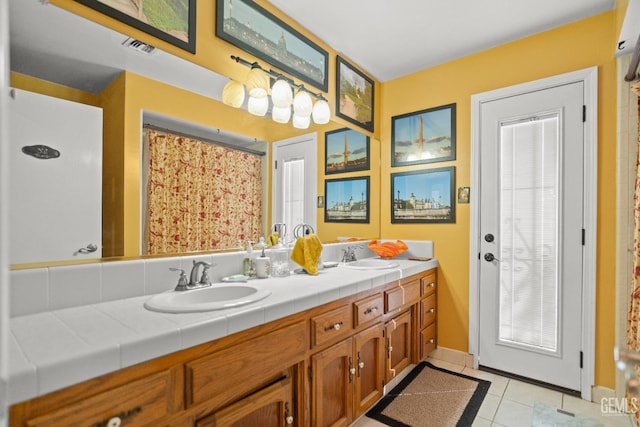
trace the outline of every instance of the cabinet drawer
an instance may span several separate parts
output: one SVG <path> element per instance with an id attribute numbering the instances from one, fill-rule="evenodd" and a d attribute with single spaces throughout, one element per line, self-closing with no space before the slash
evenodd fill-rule
<path id="1" fill-rule="evenodd" d="M 427 296 L 431 294 L 435 293 L 436 289 L 437 281 L 437 270 L 432 270 L 426 276 L 421 279 L 421 296 Z"/>
<path id="2" fill-rule="evenodd" d="M 349 304 L 314 317 L 311 320 L 312 342 L 313 346 L 321 345 L 337 338 L 348 336 L 352 329 L 351 325 L 352 317 L 352 312 L 351 305 Z"/>
<path id="3" fill-rule="evenodd" d="M 436 324 L 434 323 L 421 331 L 420 335 L 421 343 L 421 359 L 423 359 L 429 355 L 436 347 Z"/>
<path id="4" fill-rule="evenodd" d="M 292 386 L 289 379 L 285 378 L 251 394 L 206 418 L 197 421 L 195 427 L 240 426 L 283 426 L 294 423 Z"/>
<path id="5" fill-rule="evenodd" d="M 389 291 L 385 291 L 385 313 L 388 313 L 414 303 L 420 298 L 420 280 L 414 280 Z"/>
<path id="6" fill-rule="evenodd" d="M 354 312 L 355 316 L 354 323 L 354 328 L 377 319 L 381 317 L 383 313 L 383 299 L 382 294 L 376 294 L 358 301 L 354 303 Z"/>
<path id="7" fill-rule="evenodd" d="M 436 320 L 436 294 L 434 293 L 420 301 L 421 319 L 421 329 L 432 323 Z"/>
<path id="8" fill-rule="evenodd" d="M 244 343 L 238 344 L 222 351 L 199 358 L 186 364 L 186 387 L 187 405 L 191 406 L 206 401 L 213 407 L 218 407 L 223 404 L 228 403 L 244 395 L 254 387 L 282 376 L 282 368 L 298 363 L 303 357 L 308 348 L 308 334 L 305 321 L 301 321 Z"/>
<path id="9" fill-rule="evenodd" d="M 169 370 L 146 377 L 97 395 L 85 398 L 76 403 L 68 405 L 61 409 L 29 420 L 25 424 L 30 427 L 61 426 L 98 426 L 106 425 L 110 420 L 119 418 L 122 426 L 139 426 L 148 425 L 154 422 L 159 422 L 182 407 L 182 402 L 180 398 L 183 390 L 177 390 L 175 374 Z"/>

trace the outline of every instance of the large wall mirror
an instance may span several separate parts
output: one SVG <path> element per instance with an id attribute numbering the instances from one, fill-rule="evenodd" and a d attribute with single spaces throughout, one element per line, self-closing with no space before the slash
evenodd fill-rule
<path id="1" fill-rule="evenodd" d="M 312 132 L 317 132 L 319 172 L 324 169 L 324 134 L 345 126 L 334 122 L 301 130 L 225 106 L 219 100 L 226 78 L 210 70 L 157 49 L 150 54 L 141 53 L 135 46 L 126 46 L 126 36 L 53 5 L 36 1 L 10 0 L 10 60 L 13 86 L 36 92 L 61 94 L 65 98 L 100 107 L 103 111 L 103 125 L 102 208 L 106 213 L 102 226 L 102 257 L 137 257 L 145 254 L 142 243 L 144 230 L 143 140 L 144 124 L 151 124 L 161 128 L 171 128 L 177 132 L 265 153 L 262 174 L 264 191 L 262 195 L 263 233 L 270 230 L 270 174 L 269 153 L 273 142 Z M 377 169 L 361 173 L 372 176 L 372 190 L 371 221 L 356 238 L 376 238 L 379 234 L 379 216 L 375 209 L 379 207 L 379 173 Z M 319 223 L 317 232 L 322 241 L 333 241 L 350 226 Z M 62 261 L 71 262 L 82 261 L 83 250 L 91 252 L 90 241 L 78 245 L 78 253 Z M 16 268 L 28 267 L 35 263 L 48 263 L 35 254 L 33 259 L 21 258 Z M 376 164 L 379 157 L 379 143 L 372 141 L 371 147 Z M 322 195 L 324 176 L 321 171 L 318 178 L 318 194 Z M 12 192 L 28 191 L 15 181 Z M 72 194 L 73 200 L 83 200 L 83 194 Z M 236 249 L 238 238 L 234 243 L 223 249 Z M 47 215 L 47 207 L 42 204 L 42 215 Z M 320 205 L 318 219 L 321 223 L 322 213 Z"/>

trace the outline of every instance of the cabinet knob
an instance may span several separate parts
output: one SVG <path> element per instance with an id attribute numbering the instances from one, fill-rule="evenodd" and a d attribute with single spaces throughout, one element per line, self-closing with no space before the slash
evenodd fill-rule
<path id="1" fill-rule="evenodd" d="M 350 367 L 350 371 L 349 369 L 351 375 L 354 375 L 356 373 L 356 369 L 352 367 L 351 369 Z"/>
<path id="2" fill-rule="evenodd" d="M 325 328 L 325 331 L 336 330 L 336 331 L 340 330 L 341 327 L 343 323 L 342 321 L 341 321 Z"/>
<path id="3" fill-rule="evenodd" d="M 427 313 L 433 313 L 435 312 L 435 308 L 431 307 L 433 308 L 430 308 L 428 311 L 427 309 Z"/>
<path id="4" fill-rule="evenodd" d="M 374 313 L 378 311 L 378 307 L 376 305 L 375 307 L 371 307 L 366 310 L 365 310 L 364 314 L 367 315 Z"/>
<path id="5" fill-rule="evenodd" d="M 427 284 L 427 287 L 433 288 L 435 285 L 435 283 L 433 282 L 431 282 Z"/>
<path id="6" fill-rule="evenodd" d="M 434 343 L 434 339 L 432 338 L 430 338 L 427 342 L 428 344 L 432 344 Z"/>
<path id="7" fill-rule="evenodd" d="M 113 418 L 109 419 L 106 425 L 108 427 L 120 427 L 122 420 L 121 422 L 121 418 L 116 416 L 117 417 L 111 417 Z"/>
<path id="8" fill-rule="evenodd" d="M 361 369 L 363 369 L 365 365 L 364 362 L 360 361 L 358 364 L 358 367 Z"/>
<path id="9" fill-rule="evenodd" d="M 294 420 L 293 417 L 294 416 L 287 416 L 285 421 L 286 421 L 287 426 L 288 425 L 292 425 Z"/>

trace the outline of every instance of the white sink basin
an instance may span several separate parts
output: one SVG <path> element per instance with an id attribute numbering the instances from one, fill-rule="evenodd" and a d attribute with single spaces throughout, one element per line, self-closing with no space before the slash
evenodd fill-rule
<path id="1" fill-rule="evenodd" d="M 388 260 L 375 258 L 373 259 L 364 259 L 342 264 L 340 264 L 346 268 L 361 270 L 372 270 L 385 269 L 396 268 L 400 264 Z"/>
<path id="2" fill-rule="evenodd" d="M 224 285 L 214 284 L 210 287 L 178 292 L 174 291 L 170 291 L 155 295 L 144 303 L 144 307 L 152 311 L 173 313 L 204 312 L 232 308 L 250 304 L 261 300 L 267 297 L 271 294 L 271 290 L 245 285 Z"/>

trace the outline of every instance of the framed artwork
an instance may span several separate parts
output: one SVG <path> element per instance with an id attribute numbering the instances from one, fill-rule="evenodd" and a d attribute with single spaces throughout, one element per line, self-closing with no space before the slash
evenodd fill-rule
<path id="1" fill-rule="evenodd" d="M 336 67 L 336 115 L 373 133 L 374 127 L 374 81 L 339 56 L 337 56 Z"/>
<path id="2" fill-rule="evenodd" d="M 455 204 L 454 200 L 455 188 L 455 167 L 446 167 L 391 174 L 391 223 L 455 223 Z"/>
<path id="3" fill-rule="evenodd" d="M 367 223 L 369 223 L 369 177 L 362 177 L 325 180 L 325 191 L 324 218 L 325 222 Z"/>
<path id="4" fill-rule="evenodd" d="M 110 0 L 74 0 L 76 1 L 131 26 L 192 53 L 196 52 L 196 0 L 167 0 L 163 2 L 158 2 L 138 0 L 131 0 L 126 2 Z"/>
<path id="5" fill-rule="evenodd" d="M 392 117 L 391 161 L 393 166 L 399 166 L 455 160 L 456 120 L 456 103 Z"/>
<path id="6" fill-rule="evenodd" d="M 282 21 L 274 15 L 251 0 L 217 0 L 216 19 L 216 36 L 263 60 L 289 74 L 326 92 L 328 87 L 328 53 L 316 44 Z"/>
<path id="7" fill-rule="evenodd" d="M 325 132 L 325 174 L 330 174 L 357 171 L 369 170 L 370 166 L 369 156 L 370 148 L 370 138 L 366 135 L 348 128 Z"/>

